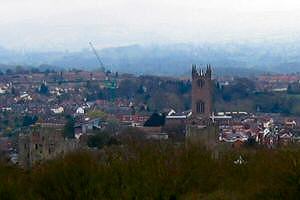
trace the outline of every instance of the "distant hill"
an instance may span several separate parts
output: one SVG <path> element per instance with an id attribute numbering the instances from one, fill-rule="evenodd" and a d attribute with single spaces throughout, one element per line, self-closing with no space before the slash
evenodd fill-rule
<path id="1" fill-rule="evenodd" d="M 274 72 L 285 73 L 300 72 L 300 46 L 295 43 L 287 44 L 276 44 L 272 43 L 266 44 L 230 44 L 181 44 L 159 45 L 145 46 L 137 45 L 103 49 L 98 51 L 101 58 L 106 67 L 111 70 L 129 73 L 178 76 L 188 74 L 192 63 L 202 65 L 209 63 L 213 65 L 217 74 L 252 75 L 267 72 Z M 79 52 L 29 52 L 25 53 L 10 51 L 0 47 L 0 63 L 6 66 L 12 65 L 43 66 L 55 66 L 56 69 L 70 68 L 93 69 L 99 68 L 99 65 L 94 54 L 89 50 L 83 50 Z"/>

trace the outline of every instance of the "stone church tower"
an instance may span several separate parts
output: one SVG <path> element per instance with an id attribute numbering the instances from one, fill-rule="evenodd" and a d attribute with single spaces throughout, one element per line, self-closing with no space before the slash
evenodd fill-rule
<path id="1" fill-rule="evenodd" d="M 196 65 L 193 65 L 192 68 L 192 114 L 193 118 L 198 119 L 209 119 L 212 113 L 212 96 L 213 86 L 211 77 L 212 73 L 211 66 L 207 64 L 206 71 L 202 70 L 201 68 L 198 72 Z"/>

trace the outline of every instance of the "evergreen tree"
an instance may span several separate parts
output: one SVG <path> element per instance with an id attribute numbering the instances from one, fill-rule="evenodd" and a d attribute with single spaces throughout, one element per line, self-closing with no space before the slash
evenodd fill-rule
<path id="1" fill-rule="evenodd" d="M 64 127 L 63 131 L 64 137 L 69 138 L 74 138 L 75 136 L 75 130 L 74 125 L 75 127 L 75 121 L 73 117 L 71 116 L 67 116 L 66 119 L 67 117 L 67 121 Z"/>

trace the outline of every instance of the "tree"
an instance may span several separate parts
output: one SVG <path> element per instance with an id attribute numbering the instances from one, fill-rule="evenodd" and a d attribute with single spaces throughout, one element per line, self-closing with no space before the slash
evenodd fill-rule
<path id="1" fill-rule="evenodd" d="M 100 149 L 104 147 L 105 146 L 115 145 L 119 144 L 119 143 L 116 138 L 112 137 L 109 133 L 105 132 L 100 132 L 94 135 L 89 138 L 87 143 L 89 147 L 93 148 L 97 148 Z"/>
<path id="2" fill-rule="evenodd" d="M 112 119 L 108 119 L 107 121 L 107 125 L 105 129 L 106 132 L 107 130 L 107 132 L 112 134 L 116 134 L 116 132 L 120 130 L 120 125 L 119 121 L 113 118 Z"/>
<path id="3" fill-rule="evenodd" d="M 38 119 L 38 117 L 36 116 L 29 116 L 27 115 L 23 117 L 23 120 L 22 125 L 25 126 L 29 126 L 35 124 Z"/>
<path id="4" fill-rule="evenodd" d="M 129 99 L 135 96 L 136 92 L 138 91 L 139 87 L 136 82 L 137 81 L 129 80 L 123 80 L 120 84 L 120 85 L 118 89 L 118 94 L 122 97 L 128 98 Z"/>
<path id="5" fill-rule="evenodd" d="M 39 93 L 45 95 L 49 93 L 49 91 L 48 86 L 44 83 L 42 83 L 39 90 Z"/>
<path id="6" fill-rule="evenodd" d="M 255 147 L 253 146 L 257 145 L 257 143 L 255 139 L 256 138 L 250 137 L 249 137 L 245 144 L 247 147 Z"/>
<path id="7" fill-rule="evenodd" d="M 7 69 L 6 71 L 6 75 L 12 75 L 13 74 L 13 70 L 11 69 Z"/>
<path id="8" fill-rule="evenodd" d="M 107 117 L 107 113 L 104 112 L 100 110 L 92 110 L 94 111 L 89 111 L 87 114 L 88 117 L 91 118 L 95 118 L 106 119 Z"/>
<path id="9" fill-rule="evenodd" d="M 17 65 L 15 69 L 15 72 L 18 74 L 24 74 L 29 72 L 21 66 L 19 65 Z"/>
<path id="10" fill-rule="evenodd" d="M 40 73 L 40 72 L 39 68 L 34 67 L 32 68 L 31 68 L 30 72 L 33 73 Z"/>
<path id="11" fill-rule="evenodd" d="M 63 132 L 64 137 L 69 138 L 74 138 L 75 136 L 75 120 L 72 116 L 68 115 L 69 116 L 66 116 L 67 121 L 64 127 Z"/>
<path id="12" fill-rule="evenodd" d="M 150 117 L 145 123 L 144 126 L 149 127 L 154 127 L 163 126 L 165 123 L 165 114 L 155 113 L 153 113 Z"/>
<path id="13" fill-rule="evenodd" d="M 17 92 L 14 86 L 12 86 L 11 90 L 11 94 L 14 95 L 18 94 L 17 93 Z"/>

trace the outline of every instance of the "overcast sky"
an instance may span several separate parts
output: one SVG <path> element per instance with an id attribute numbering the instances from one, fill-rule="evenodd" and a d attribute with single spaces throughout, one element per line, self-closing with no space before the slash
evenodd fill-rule
<path id="1" fill-rule="evenodd" d="M 271 38 L 275 40 L 288 40 L 297 37 L 300 32 L 300 0 L 295 0 L 0 0 L 0 45 L 10 49 L 29 50 L 77 50 L 83 48 L 88 48 L 88 42 L 92 41 L 99 48 L 132 44 L 152 44 L 186 42 L 204 42 L 245 41 L 267 40 Z"/>

